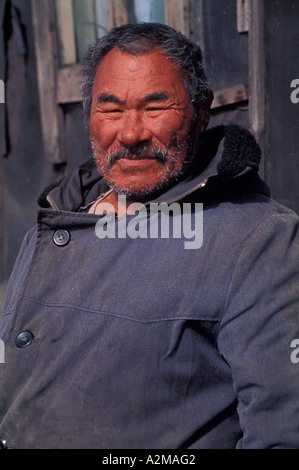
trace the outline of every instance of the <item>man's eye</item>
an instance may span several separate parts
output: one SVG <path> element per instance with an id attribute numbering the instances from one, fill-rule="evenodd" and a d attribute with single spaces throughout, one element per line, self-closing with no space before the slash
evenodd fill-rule
<path id="1" fill-rule="evenodd" d="M 146 108 L 146 111 L 149 112 L 160 112 L 165 110 L 165 108 L 161 107 L 149 107 L 151 108 Z"/>
<path id="2" fill-rule="evenodd" d="M 98 111 L 105 114 L 113 114 L 122 113 L 123 111 L 119 108 L 111 108 L 104 106 L 99 106 Z"/>
<path id="3" fill-rule="evenodd" d="M 109 110 L 105 110 L 105 112 L 110 113 L 122 113 L 122 110 L 120 109 L 111 109 Z"/>

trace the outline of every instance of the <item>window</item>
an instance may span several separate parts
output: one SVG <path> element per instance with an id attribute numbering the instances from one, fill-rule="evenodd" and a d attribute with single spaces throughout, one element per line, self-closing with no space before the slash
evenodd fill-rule
<path id="1" fill-rule="evenodd" d="M 75 43 L 77 62 L 81 61 L 89 45 L 95 41 L 97 37 L 101 37 L 108 29 L 107 0 L 72 0 L 73 4 L 73 14 Z"/>
<path id="2" fill-rule="evenodd" d="M 74 26 L 77 56 L 77 61 L 80 62 L 89 44 L 94 42 L 98 36 L 100 37 L 115 23 L 111 17 L 113 14 L 113 4 L 109 6 L 109 0 L 85 0 L 83 3 L 82 0 L 72 0 L 73 4 L 73 10 Z M 164 0 L 128 0 L 120 5 L 115 4 L 116 8 L 120 14 L 123 8 L 122 18 L 122 22 L 138 23 L 143 22 L 165 22 Z"/>
<path id="3" fill-rule="evenodd" d="M 128 0 L 128 10 L 129 22 L 132 23 L 150 22 L 165 23 L 165 9 L 164 0 Z"/>
<path id="4" fill-rule="evenodd" d="M 129 23 L 151 22 L 166 23 L 180 30 L 187 35 L 189 34 L 189 17 L 188 0 L 78 0 L 56 0 L 56 13 L 58 28 L 58 33 L 60 46 L 60 60 L 62 66 L 69 65 L 77 62 L 81 62 L 85 52 L 90 44 L 112 27 L 122 24 Z"/>

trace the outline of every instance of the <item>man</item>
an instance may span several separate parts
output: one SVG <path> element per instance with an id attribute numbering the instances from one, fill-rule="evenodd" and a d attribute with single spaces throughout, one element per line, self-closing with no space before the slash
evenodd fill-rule
<path id="1" fill-rule="evenodd" d="M 90 48 L 86 58 L 83 103 L 89 126 L 94 156 L 61 182 L 47 189 L 41 197 L 37 225 L 25 238 L 9 285 L 1 327 L 1 337 L 5 345 L 5 364 L 1 365 L 0 431 L 2 447 L 21 448 L 185 449 L 205 448 L 299 448 L 299 366 L 291 359 L 293 339 L 299 338 L 298 303 L 298 217 L 290 210 L 270 199 L 267 187 L 258 177 L 259 147 L 249 132 L 234 125 L 207 130 L 212 94 L 208 87 L 199 47 L 167 26 L 151 24 L 121 26 L 111 31 Z"/>

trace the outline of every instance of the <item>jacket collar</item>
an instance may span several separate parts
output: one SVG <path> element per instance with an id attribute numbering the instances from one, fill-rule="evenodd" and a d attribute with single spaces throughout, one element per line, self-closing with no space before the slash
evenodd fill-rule
<path id="1" fill-rule="evenodd" d="M 220 197 L 223 192 L 227 194 L 229 188 L 233 188 L 234 192 L 243 186 L 243 191 L 254 191 L 269 195 L 269 189 L 259 178 L 257 174 L 261 157 L 261 151 L 253 135 L 245 128 L 236 125 L 222 126 L 209 129 L 202 134 L 198 147 L 197 156 L 187 177 L 158 196 L 155 200 L 169 202 L 182 199 L 203 188 L 208 188 L 204 193 Z M 76 169 L 60 181 L 46 188 L 40 197 L 38 202 L 42 208 L 51 207 L 58 210 L 77 211 L 82 207 L 88 205 L 109 188 L 97 168 L 93 158 L 89 158 Z"/>

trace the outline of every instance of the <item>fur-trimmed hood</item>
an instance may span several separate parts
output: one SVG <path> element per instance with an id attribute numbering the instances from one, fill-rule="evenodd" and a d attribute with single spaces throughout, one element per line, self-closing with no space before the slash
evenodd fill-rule
<path id="1" fill-rule="evenodd" d="M 194 194 L 197 190 L 201 190 L 201 201 L 220 198 L 229 195 L 245 192 L 257 192 L 269 196 L 269 189 L 257 174 L 261 157 L 261 151 L 253 135 L 246 129 L 237 125 L 222 125 L 206 130 L 202 135 L 198 147 L 197 156 L 187 178 L 162 193 L 154 200 L 168 202 L 182 199 Z M 102 193 L 106 192 L 109 188 L 97 168 L 94 159 L 91 157 L 60 181 L 49 187 L 43 192 L 38 201 L 42 208 L 52 207 L 59 210 L 76 211 L 92 202 Z"/>

